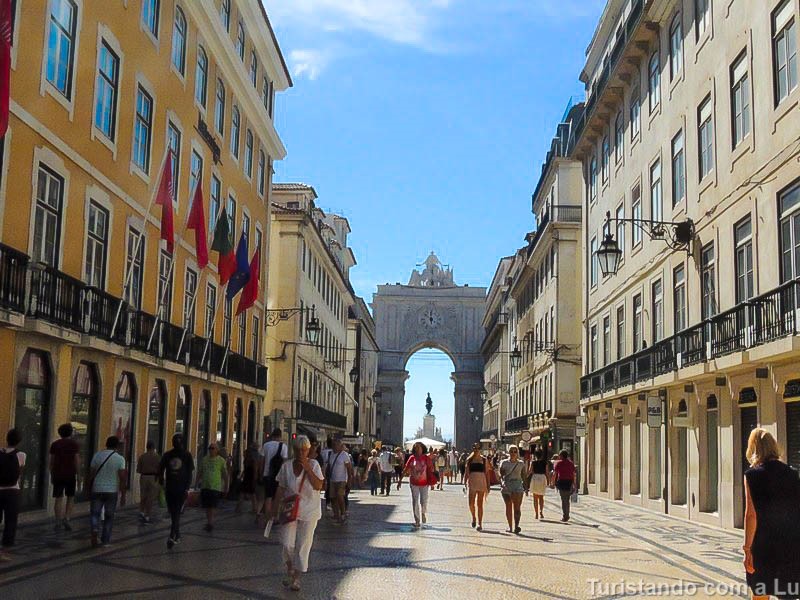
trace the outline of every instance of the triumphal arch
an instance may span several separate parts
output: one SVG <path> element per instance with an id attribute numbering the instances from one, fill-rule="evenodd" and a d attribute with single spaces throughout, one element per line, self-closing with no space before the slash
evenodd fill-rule
<path id="1" fill-rule="evenodd" d="M 482 418 L 483 360 L 479 350 L 484 334 L 481 324 L 485 309 L 486 289 L 456 285 L 452 269 L 442 264 L 433 251 L 419 270 L 412 271 L 408 284 L 379 285 L 372 302 L 378 344 L 380 349 L 378 381 L 381 439 L 395 443 L 402 443 L 405 381 L 410 377 L 405 365 L 414 353 L 423 348 L 439 349 L 449 356 L 455 366 L 451 378 L 455 385 L 455 420 L 454 441 L 458 448 L 464 448 L 480 438 Z"/>

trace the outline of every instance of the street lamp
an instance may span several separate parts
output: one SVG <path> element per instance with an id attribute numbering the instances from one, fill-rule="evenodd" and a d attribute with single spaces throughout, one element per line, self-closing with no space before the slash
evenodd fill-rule
<path id="1" fill-rule="evenodd" d="M 355 366 L 350 370 L 349 375 L 350 382 L 354 384 L 358 381 L 359 375 L 359 370 L 357 366 Z"/>
<path id="2" fill-rule="evenodd" d="M 306 325 L 306 335 L 308 342 L 312 345 L 317 345 L 319 340 L 321 329 L 318 318 L 312 315 L 309 319 Z"/>
<path id="3" fill-rule="evenodd" d="M 617 242 L 611 233 L 607 233 L 604 239 L 596 253 L 602 275 L 605 277 L 616 273 L 618 268 L 619 262 L 622 256 L 622 251 L 619 247 Z"/>
<path id="4" fill-rule="evenodd" d="M 488 400 L 488 392 L 485 388 L 481 390 L 480 395 L 482 401 L 485 402 Z"/>
<path id="5" fill-rule="evenodd" d="M 515 342 L 514 348 L 510 354 L 510 361 L 512 369 L 517 369 L 520 367 L 522 359 L 522 354 Z"/>

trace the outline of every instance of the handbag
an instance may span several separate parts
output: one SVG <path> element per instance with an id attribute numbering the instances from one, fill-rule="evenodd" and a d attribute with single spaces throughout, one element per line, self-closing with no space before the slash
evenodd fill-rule
<path id="1" fill-rule="evenodd" d="M 283 497 L 278 518 L 278 522 L 281 524 L 287 524 L 296 521 L 298 516 L 300 501 L 300 492 L 305 481 L 306 475 L 304 471 L 299 487 L 298 485 L 298 493 Z"/>

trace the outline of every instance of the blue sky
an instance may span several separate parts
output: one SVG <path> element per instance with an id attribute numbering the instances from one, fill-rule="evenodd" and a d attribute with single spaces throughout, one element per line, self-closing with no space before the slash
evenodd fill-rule
<path id="1" fill-rule="evenodd" d="M 275 121 L 289 155 L 275 166 L 275 180 L 311 183 L 319 194 L 318 206 L 347 216 L 353 230 L 349 241 L 359 263 L 351 272 L 353 286 L 369 303 L 378 283 L 406 283 L 412 268 L 433 250 L 454 268 L 457 284 L 488 286 L 499 259 L 524 244 L 524 234 L 535 227 L 529 203 L 548 145 L 570 97 L 583 95 L 579 76 L 584 54 L 606 0 L 263 0 L 294 79 L 294 87 L 277 98 Z M 452 364 L 443 354 L 436 360 L 429 351 L 410 360 L 405 431 L 410 436 L 421 423 L 421 406 L 428 391 L 434 396 L 436 415 L 446 434 L 452 434 Z"/>

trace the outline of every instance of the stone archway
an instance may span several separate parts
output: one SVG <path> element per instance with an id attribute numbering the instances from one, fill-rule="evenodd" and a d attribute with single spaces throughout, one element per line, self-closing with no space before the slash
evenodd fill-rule
<path id="1" fill-rule="evenodd" d="M 396 443 L 402 442 L 405 383 L 409 376 L 406 366 L 409 359 L 414 353 L 423 348 L 434 348 L 442 351 L 451 358 L 455 368 L 450 378 L 454 381 L 455 420 L 454 442 L 460 449 L 479 439 L 482 421 L 483 360 L 480 349 L 484 334 L 481 324 L 485 310 L 486 289 L 455 285 L 452 269 L 443 265 L 432 252 L 421 271 L 413 270 L 408 285 L 380 285 L 372 303 L 378 345 L 380 349 L 377 388 L 380 392 L 380 426 L 382 439 Z M 394 440 L 388 438 L 388 432 L 392 432 Z M 386 415 L 391 408 L 391 417 Z"/>

